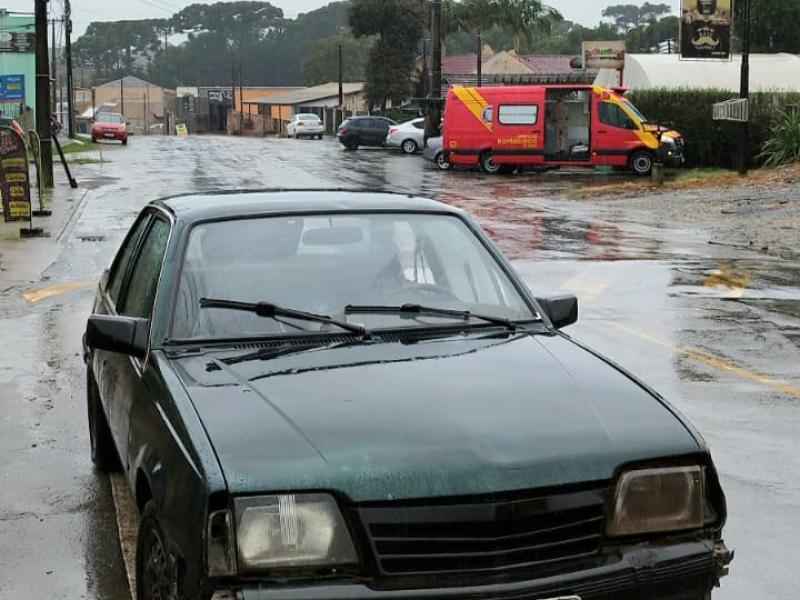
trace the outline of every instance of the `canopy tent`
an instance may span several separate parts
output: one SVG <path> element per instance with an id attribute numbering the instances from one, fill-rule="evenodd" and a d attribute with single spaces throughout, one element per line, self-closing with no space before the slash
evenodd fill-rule
<path id="1" fill-rule="evenodd" d="M 624 85 L 632 90 L 659 88 L 682 88 L 697 89 L 714 88 L 738 92 L 740 87 L 741 55 L 737 55 L 730 61 L 705 61 L 681 60 L 677 54 L 627 54 L 625 60 Z M 800 92 L 800 56 L 789 54 L 752 54 L 750 58 L 750 91 L 793 91 Z M 610 86 L 619 84 L 619 75 L 616 70 L 602 69 L 594 83 L 601 85 Z"/>

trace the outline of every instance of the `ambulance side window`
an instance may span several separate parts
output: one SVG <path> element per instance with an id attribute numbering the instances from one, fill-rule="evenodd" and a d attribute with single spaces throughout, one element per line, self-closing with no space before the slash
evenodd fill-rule
<path id="1" fill-rule="evenodd" d="M 538 121 L 538 105 L 534 104 L 528 105 L 501 105 L 498 110 L 498 119 L 501 125 L 535 125 Z"/>
<path id="2" fill-rule="evenodd" d="M 598 106 L 598 116 L 601 123 L 614 127 L 626 129 L 637 129 L 636 125 L 618 105 L 608 102 L 601 102 Z"/>

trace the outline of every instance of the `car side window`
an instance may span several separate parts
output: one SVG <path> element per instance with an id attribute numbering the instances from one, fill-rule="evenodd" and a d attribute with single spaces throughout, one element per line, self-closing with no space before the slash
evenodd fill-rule
<path id="1" fill-rule="evenodd" d="M 411 124 L 414 126 L 413 127 L 417 129 L 422 130 L 426 127 L 425 126 L 424 122 L 415 122 Z"/>
<path id="2" fill-rule="evenodd" d="M 153 219 L 152 224 L 144 239 L 138 256 L 134 265 L 129 284 L 124 299 L 122 314 L 126 316 L 146 319 L 150 318 L 160 275 L 163 258 L 165 252 L 170 230 L 169 224 L 162 219 Z"/>
<path id="3" fill-rule="evenodd" d="M 618 128 L 629 129 L 637 129 L 636 125 L 620 107 L 615 104 L 608 102 L 601 102 L 598 106 L 598 116 L 601 123 Z"/>
<path id="4" fill-rule="evenodd" d="M 150 214 L 144 214 L 138 220 L 125 240 L 112 266 L 109 277 L 107 287 L 107 292 L 113 303 L 116 306 L 118 302 L 124 279 L 139 241 L 150 220 Z"/>

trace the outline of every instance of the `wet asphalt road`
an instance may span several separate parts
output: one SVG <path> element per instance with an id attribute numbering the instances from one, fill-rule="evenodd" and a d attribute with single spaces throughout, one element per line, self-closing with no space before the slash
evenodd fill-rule
<path id="1" fill-rule="evenodd" d="M 492 178 L 475 173 L 440 173 L 421 159 L 375 149 L 346 154 L 333 142 L 196 137 L 190 138 L 134 138 L 128 148 L 109 146 L 103 151 L 108 163 L 82 166 L 75 170 L 83 188 L 61 201 L 47 225 L 51 239 L 0 244 L 0 498 L 0 598 L 95 598 L 126 598 L 128 583 L 117 531 L 119 513 L 123 527 L 136 516 L 116 508 L 108 480 L 91 471 L 85 415 L 85 386 L 80 339 L 93 295 L 92 287 L 141 206 L 155 197 L 198 190 L 276 187 L 363 187 L 425 194 L 471 211 L 510 257 L 534 291 L 576 292 L 582 303 L 581 322 L 569 332 L 624 365 L 659 390 L 696 424 L 711 446 L 728 496 L 730 516 L 725 539 L 738 551 L 731 573 L 715 597 L 731 600 L 795 598 L 800 546 L 800 264 L 752 252 L 708 244 L 704 226 L 680 230 L 643 211 L 621 211 L 613 205 L 559 199 L 557 192 L 578 180 L 592 182 L 596 175 L 568 174 Z"/>

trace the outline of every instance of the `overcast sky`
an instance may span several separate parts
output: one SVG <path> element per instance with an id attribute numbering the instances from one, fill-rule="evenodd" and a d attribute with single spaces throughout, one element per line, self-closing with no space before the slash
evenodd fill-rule
<path id="1" fill-rule="evenodd" d="M 82 34 L 91 21 L 101 21 L 146 18 L 160 18 L 167 17 L 182 8 L 191 4 L 198 3 L 198 0 L 72 0 L 74 25 L 76 37 Z M 549 4 L 561 11 L 565 18 L 590 26 L 596 25 L 601 17 L 603 7 L 616 3 L 612 0 L 549 0 Z M 302 12 L 306 12 L 325 5 L 331 0 L 268 0 L 274 5 L 283 9 L 287 17 L 293 17 Z M 33 11 L 34 0 L 0 0 L 0 5 L 12 11 Z M 50 4 L 58 15 L 63 5 L 63 0 L 50 0 Z"/>

